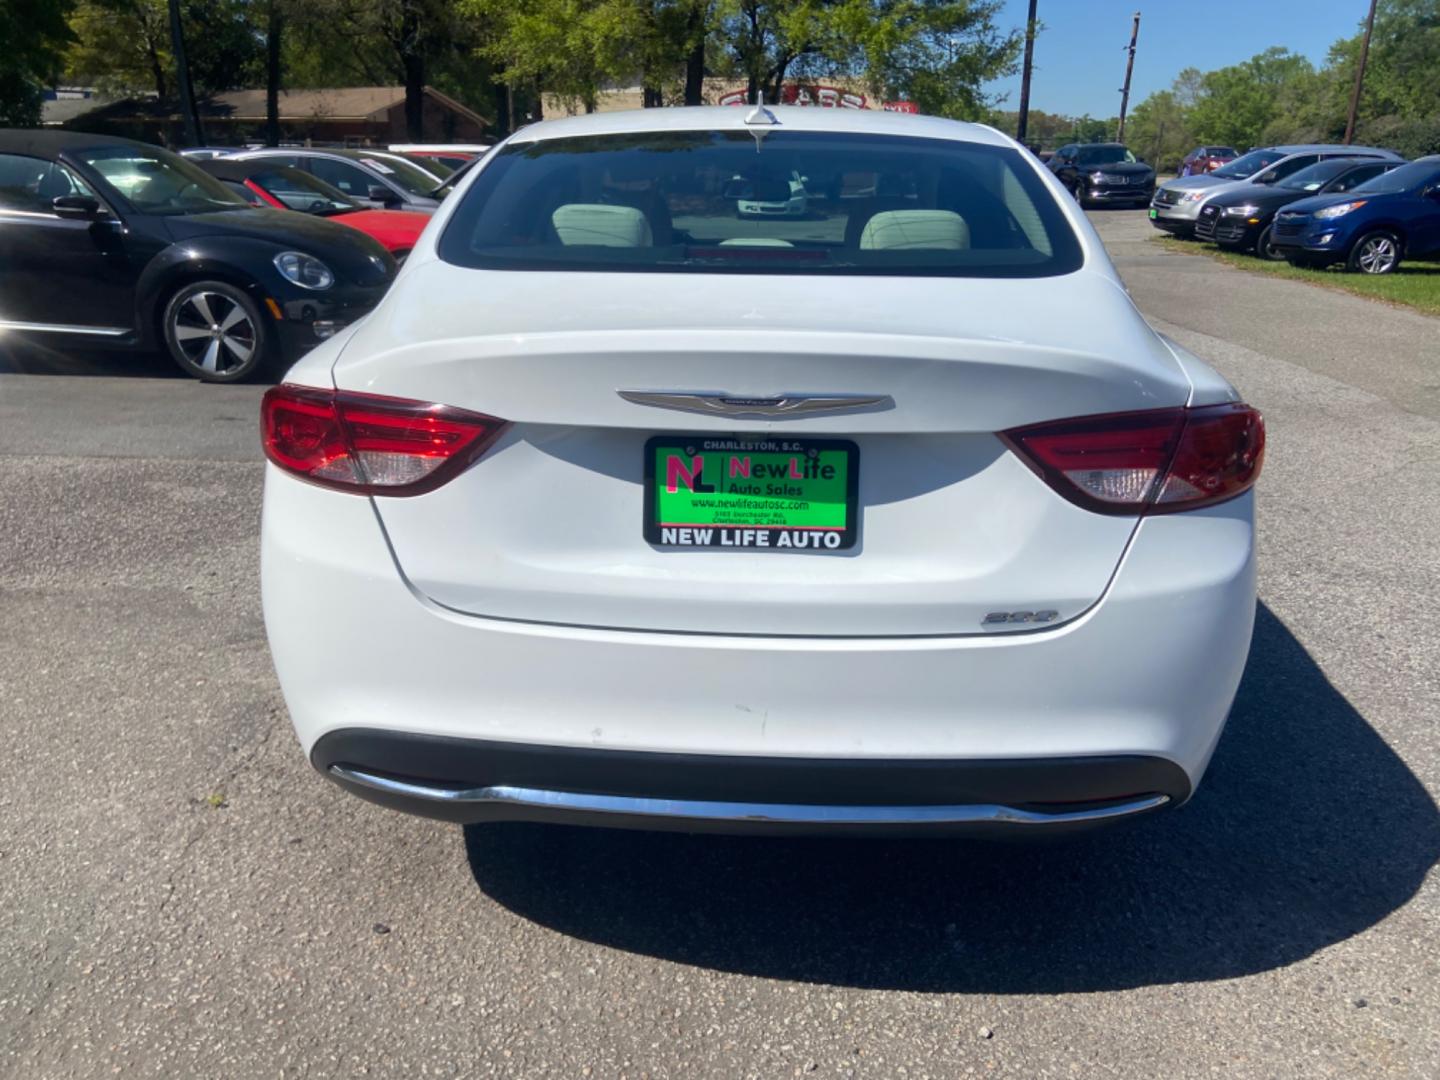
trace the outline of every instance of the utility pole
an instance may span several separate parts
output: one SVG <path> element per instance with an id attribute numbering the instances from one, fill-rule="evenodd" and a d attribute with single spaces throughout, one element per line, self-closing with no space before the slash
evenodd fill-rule
<path id="1" fill-rule="evenodd" d="M 1132 34 L 1128 48 L 1128 58 L 1124 82 L 1121 92 L 1122 97 L 1116 138 L 1118 142 L 1124 142 L 1124 129 L 1134 61 L 1136 50 L 1141 13 L 1137 11 L 1133 17 Z"/>
<path id="2" fill-rule="evenodd" d="M 177 83 L 187 142 L 192 146 L 204 145 L 203 134 L 193 91 L 184 45 L 183 29 L 179 0 L 169 0 L 168 4 L 172 50 L 177 68 Z"/>
<path id="3" fill-rule="evenodd" d="M 1358 109 L 1376 12 L 1377 0 L 1370 0 L 1369 9 L 1355 81 L 1350 102 L 1347 122 L 1343 142 L 1347 145 L 1351 144 L 1356 124 Z"/>
<path id="4" fill-rule="evenodd" d="M 1016 140 L 1025 145 L 1027 133 L 1031 77 L 1032 73 L 1034 44 L 1036 33 L 1036 14 L 1037 0 L 1029 0 L 1029 4 L 1023 61 Z"/>

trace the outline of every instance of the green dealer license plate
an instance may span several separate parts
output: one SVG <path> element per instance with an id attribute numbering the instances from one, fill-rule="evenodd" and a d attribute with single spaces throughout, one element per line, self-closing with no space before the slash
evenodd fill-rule
<path id="1" fill-rule="evenodd" d="M 1158 218 L 1158 211 L 1153 208 L 1149 210 L 1149 215 L 1148 215 L 1151 220 L 1154 220 Z"/>
<path id="2" fill-rule="evenodd" d="M 650 543 L 662 548 L 751 548 L 786 551 L 821 551 L 851 548 L 857 535 L 858 447 L 848 440 L 667 435 L 651 438 L 645 445 L 644 484 L 644 537 Z"/>

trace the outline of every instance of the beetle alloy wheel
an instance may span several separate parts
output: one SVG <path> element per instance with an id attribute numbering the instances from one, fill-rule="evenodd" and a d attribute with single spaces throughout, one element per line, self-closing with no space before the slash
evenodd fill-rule
<path id="1" fill-rule="evenodd" d="M 1398 250 L 1395 241 L 1388 236 L 1372 236 L 1363 241 L 1357 256 L 1357 263 L 1362 272 L 1369 274 L 1385 274 L 1393 269 L 1398 259 Z"/>
<path id="2" fill-rule="evenodd" d="M 185 298 L 172 312 L 171 334 L 178 348 L 196 369 L 210 375 L 224 376 L 249 365 L 257 346 L 257 329 L 251 316 L 237 300 L 222 293 L 210 291 L 196 291 Z"/>

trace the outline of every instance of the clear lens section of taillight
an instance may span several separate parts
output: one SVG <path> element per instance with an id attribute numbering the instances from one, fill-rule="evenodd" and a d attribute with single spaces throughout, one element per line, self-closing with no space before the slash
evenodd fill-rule
<path id="1" fill-rule="evenodd" d="M 1264 450 L 1264 426 L 1260 413 L 1244 404 L 1229 404 L 1196 408 L 1180 408 L 1076 418 L 1013 429 L 1000 436 L 1035 471 L 1061 495 L 1090 510 L 1112 514 L 1162 513 L 1193 509 L 1229 499 L 1252 487 L 1259 474 Z"/>
<path id="2" fill-rule="evenodd" d="M 433 490 L 474 462 L 495 440 L 508 424 L 496 418 L 441 405 L 375 395 L 283 385 L 268 390 L 262 402 L 262 440 L 266 456 L 279 467 L 317 484 L 362 494 L 409 496 Z"/>
<path id="3" fill-rule="evenodd" d="M 1187 410 L 1184 431 L 1164 481 L 1156 495 L 1151 512 L 1185 510 L 1226 500 L 1249 490 L 1257 480 L 1263 463 L 1265 436 L 1263 417 L 1258 411 L 1243 404 L 1231 404 Z"/>

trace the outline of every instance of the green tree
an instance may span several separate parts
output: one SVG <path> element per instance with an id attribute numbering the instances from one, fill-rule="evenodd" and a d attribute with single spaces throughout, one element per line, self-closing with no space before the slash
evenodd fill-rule
<path id="1" fill-rule="evenodd" d="M 161 100 L 168 100 L 174 85 L 166 6 L 161 0 L 81 0 L 70 19 L 75 39 L 66 58 L 67 75 L 75 82 L 95 86 L 107 93 L 120 95 L 151 91 Z"/>
<path id="2" fill-rule="evenodd" d="M 119 94 L 151 92 L 165 101 L 174 93 L 174 62 L 171 54 L 166 0 L 82 0 L 70 20 L 74 40 L 65 61 L 68 77 Z M 190 69 L 197 95 L 203 96 L 246 86 L 261 80 L 263 73 L 263 41 L 251 19 L 255 13 L 249 0 L 189 0 L 181 6 Z"/>
<path id="3" fill-rule="evenodd" d="M 299 0 L 286 13 L 282 57 L 288 85 L 299 87 L 403 84 L 406 91 L 406 121 L 412 138 L 420 138 L 425 85 L 434 85 L 456 93 L 457 99 L 485 114 L 495 105 L 489 97 L 491 69 L 475 63 L 473 52 L 478 40 L 475 20 L 464 18 L 455 0 Z"/>
<path id="4" fill-rule="evenodd" d="M 538 89 L 556 95 L 572 107 L 595 108 L 599 94 L 606 86 L 640 83 L 646 107 L 681 101 L 699 105 L 705 68 L 706 44 L 722 0 L 530 0 L 522 5 L 509 0 L 460 0 L 459 10 L 482 26 L 480 54 L 498 68 L 504 81 L 512 87 Z"/>
<path id="5" fill-rule="evenodd" d="M 0 88 L 0 126 L 33 126 L 39 123 L 44 89 L 53 84 L 62 71 L 65 50 L 72 37 L 66 18 L 70 7 L 68 0 L 0 0 Z"/>
<path id="6" fill-rule="evenodd" d="M 1017 28 L 1003 33 L 995 26 L 1000 4 L 994 0 L 740 0 L 719 20 L 719 38 L 747 79 L 750 96 L 763 92 L 768 100 L 776 100 L 787 78 L 845 77 L 862 82 L 879 98 L 906 97 L 930 114 L 976 119 L 987 117 L 995 101 L 982 90 L 986 82 L 1013 72 L 1024 37 Z"/>
<path id="7" fill-rule="evenodd" d="M 1132 110 L 1127 120 L 1127 142 L 1134 152 L 1162 171 L 1176 171 L 1185 154 L 1196 145 L 1188 126 L 1187 110 L 1181 103 L 1179 93 L 1173 89 L 1152 93 Z"/>
<path id="8" fill-rule="evenodd" d="M 1313 76 L 1313 67 L 1309 60 L 1280 47 L 1273 47 L 1239 64 L 1209 72 L 1203 78 L 1201 95 L 1189 111 L 1188 118 L 1197 141 L 1232 145 L 1242 150 L 1260 142 L 1264 131 L 1277 115 L 1277 100 L 1283 87 L 1292 80 Z"/>
<path id="9" fill-rule="evenodd" d="M 884 99 L 903 97 L 914 102 L 926 114 L 973 120 L 986 119 L 996 100 L 983 89 L 987 82 L 1015 72 L 1024 37 L 1017 29 L 1003 32 L 995 25 L 1000 3 L 989 0 L 853 0 L 836 8 L 832 31 L 839 44 L 834 48 L 844 59 L 840 65 L 863 77 L 872 92 Z"/>

